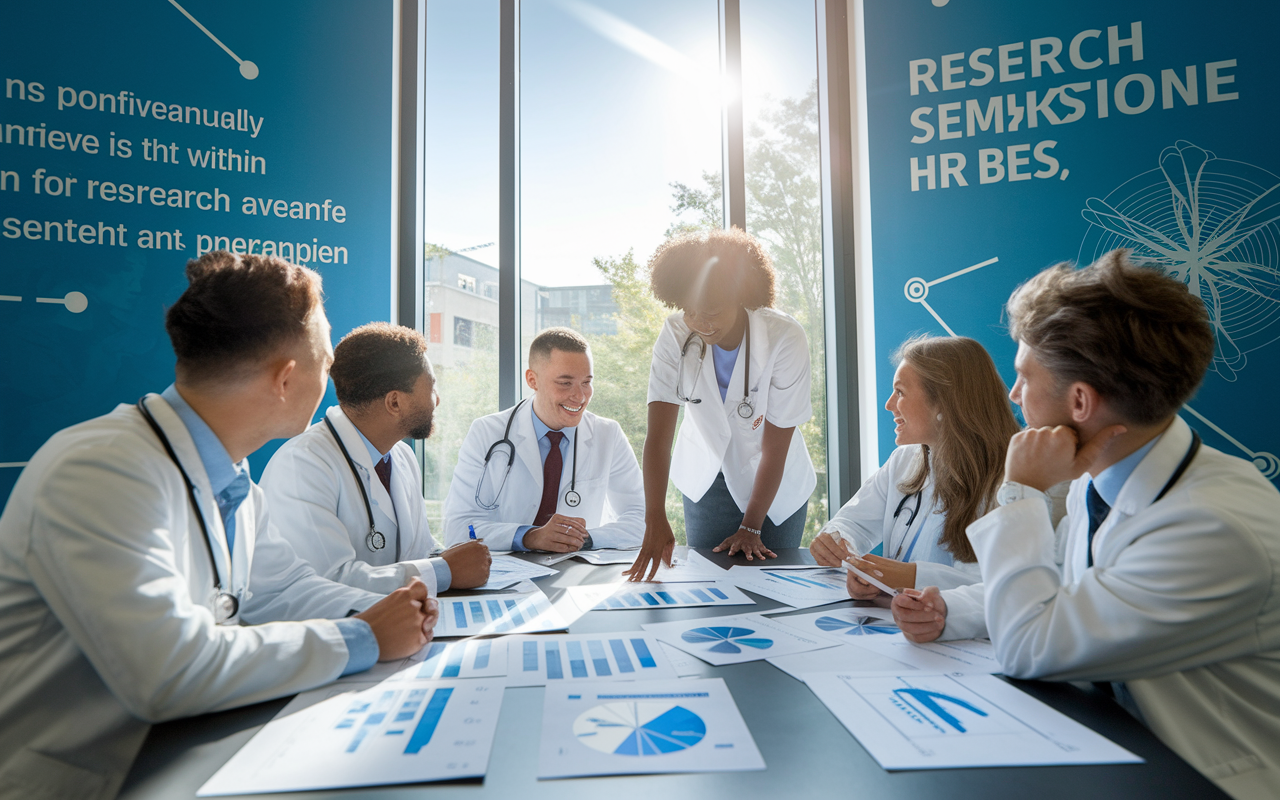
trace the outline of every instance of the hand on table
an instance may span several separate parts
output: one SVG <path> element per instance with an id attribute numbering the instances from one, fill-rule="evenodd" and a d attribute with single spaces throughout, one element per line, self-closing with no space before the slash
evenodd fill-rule
<path id="1" fill-rule="evenodd" d="M 639 553 L 631 568 L 624 572 L 629 581 L 651 581 L 662 564 L 670 568 L 676 539 L 665 516 L 646 521 L 646 528 L 642 545 Z"/>
<path id="2" fill-rule="evenodd" d="M 441 556 L 449 566 L 452 577 L 450 588 L 463 589 L 473 588 L 483 585 L 488 579 L 492 558 L 489 548 L 481 540 L 470 540 L 454 546 L 444 551 Z"/>
<path id="3" fill-rule="evenodd" d="M 524 535 L 522 543 L 526 549 L 562 553 L 578 551 L 583 547 L 589 534 L 585 524 L 585 519 L 565 516 L 560 514 L 555 514 L 542 526 L 530 529 Z"/>
<path id="4" fill-rule="evenodd" d="M 727 551 L 727 555 L 732 556 L 738 552 L 744 553 L 749 561 L 757 557 L 761 559 L 770 558 L 777 558 L 776 554 L 763 545 L 761 537 L 742 528 L 713 548 L 713 552 Z"/>
<path id="5" fill-rule="evenodd" d="M 894 616 L 894 620 L 909 641 L 919 643 L 925 643 L 935 640 L 942 634 L 946 624 L 947 607 L 937 587 L 930 586 L 923 590 L 907 589 L 893 599 L 891 606 Z"/>
<path id="6" fill-rule="evenodd" d="M 396 590 L 369 608 L 354 616 L 368 623 L 373 632 L 379 648 L 379 660 L 384 661 L 399 659 L 414 654 L 431 641 L 434 626 L 438 618 L 438 603 L 428 596 L 427 587 L 420 579 L 414 578 L 408 585 Z"/>
<path id="7" fill-rule="evenodd" d="M 842 561 L 855 555 L 849 548 L 842 536 L 824 531 L 817 536 L 809 546 L 810 554 L 818 565 L 826 567 L 839 567 Z"/>

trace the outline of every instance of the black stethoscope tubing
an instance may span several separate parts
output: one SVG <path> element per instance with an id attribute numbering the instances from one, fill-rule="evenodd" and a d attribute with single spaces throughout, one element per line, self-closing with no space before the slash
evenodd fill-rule
<path id="1" fill-rule="evenodd" d="M 144 398 L 140 398 L 136 406 L 150 427 L 160 440 L 167 454 L 178 469 L 186 487 L 190 503 L 195 512 L 214 574 L 215 609 L 214 614 L 216 622 L 221 623 L 234 618 L 238 612 L 239 600 L 235 595 L 224 591 L 217 560 L 212 547 L 208 528 L 196 498 L 194 486 L 172 447 L 170 441 L 145 405 Z"/>
<path id="2" fill-rule="evenodd" d="M 492 443 L 487 451 L 483 461 L 481 479 L 486 473 L 488 464 L 496 450 L 505 444 L 508 449 L 507 464 L 506 469 L 508 473 L 513 466 L 515 455 L 515 444 L 508 438 L 517 412 L 527 402 L 527 398 L 521 400 L 512 410 L 508 418 L 502 438 Z M 577 508 L 581 503 L 581 496 L 576 491 L 576 467 L 578 438 L 575 432 L 573 439 L 573 449 L 571 471 L 571 483 L 570 488 L 564 496 L 566 506 Z M 479 503 L 479 482 L 477 482 L 476 503 L 489 511 L 498 508 L 497 495 L 492 506 L 485 506 Z M 505 488 L 505 474 L 500 489 Z"/>
<path id="3" fill-rule="evenodd" d="M 749 400 L 750 384 L 750 359 L 751 355 L 750 312 L 744 309 L 745 319 L 744 337 L 745 341 L 743 392 L 743 398 L 736 408 L 738 415 L 744 419 L 750 419 L 754 412 L 754 404 Z M 683 365 L 685 356 L 690 345 L 696 337 L 702 346 L 699 361 L 700 368 L 705 361 L 705 352 L 707 345 L 700 335 L 695 330 L 691 330 L 682 347 L 680 353 L 681 365 Z M 701 398 L 686 397 L 681 399 L 688 403 L 697 404 L 701 403 Z M 693 377 L 696 384 L 697 372 Z M 679 373 L 677 377 L 679 382 Z"/>
<path id="4" fill-rule="evenodd" d="M 335 428 L 326 415 L 323 420 L 339 447 L 354 477 L 365 507 L 369 524 L 369 530 L 365 538 L 366 547 L 372 552 L 376 552 L 386 548 L 386 536 L 377 530 L 369 497 L 363 483 L 362 477 L 349 453 Z M 400 538 L 397 530 L 396 538 L 395 561 L 400 562 Z"/>
<path id="5" fill-rule="evenodd" d="M 904 495 L 901 499 L 892 517 L 896 520 L 902 512 L 908 499 L 915 498 L 915 507 L 911 509 L 905 525 L 903 537 L 894 556 L 894 560 L 898 560 L 902 550 L 906 543 L 906 538 L 910 533 L 910 529 L 921 508 L 922 500 L 922 491 L 919 490 L 909 495 Z"/>

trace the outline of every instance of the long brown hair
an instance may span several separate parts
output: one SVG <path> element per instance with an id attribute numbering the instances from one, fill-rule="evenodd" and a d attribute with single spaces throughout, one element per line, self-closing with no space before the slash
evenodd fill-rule
<path id="1" fill-rule="evenodd" d="M 905 341 L 894 354 L 894 363 L 908 363 L 918 376 L 930 407 L 941 416 L 935 448 L 926 445 L 914 473 L 898 487 L 906 495 L 922 490 L 932 471 L 935 495 L 941 511 L 946 514 L 940 545 L 961 562 L 975 562 L 976 557 L 964 529 L 994 505 L 996 492 L 1002 482 L 1007 448 L 1011 437 L 1020 430 L 1008 399 L 1008 390 L 983 346 L 971 338 L 918 336 Z"/>

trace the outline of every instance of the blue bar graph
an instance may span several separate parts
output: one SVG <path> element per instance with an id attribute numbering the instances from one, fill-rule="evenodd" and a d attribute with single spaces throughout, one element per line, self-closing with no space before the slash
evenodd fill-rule
<path id="1" fill-rule="evenodd" d="M 833 588 L 824 583 L 806 578 L 780 573 L 766 573 L 772 577 L 795 584 L 808 587 L 811 586 L 826 589 Z"/>
<path id="2" fill-rule="evenodd" d="M 467 621 L 465 609 L 463 603 L 457 603 L 452 607 L 454 608 L 456 625 L 460 628 L 467 628 Z"/>
<path id="3" fill-rule="evenodd" d="M 510 617 L 513 621 L 513 625 L 517 627 L 524 624 L 524 618 L 514 600 L 506 600 L 505 603 L 510 613 Z"/>
<path id="4" fill-rule="evenodd" d="M 525 641 L 523 644 L 523 671 L 530 672 L 536 672 L 538 669 L 537 646 L 537 642 L 533 641 Z"/>
<path id="5" fill-rule="evenodd" d="M 606 598 L 606 603 L 612 608 L 624 608 L 626 607 L 618 598 L 612 597 Z"/>
<path id="6" fill-rule="evenodd" d="M 608 676 L 613 674 L 608 660 L 604 650 L 603 643 L 599 640 L 587 640 L 588 648 L 595 670 L 597 676 Z"/>
<path id="7" fill-rule="evenodd" d="M 673 591 L 672 593 L 682 602 L 687 603 L 694 603 L 698 602 L 695 598 L 683 592 L 677 592 Z"/>
<path id="8" fill-rule="evenodd" d="M 459 677 L 465 650 L 465 643 L 460 642 L 451 648 L 449 656 L 442 673 L 442 677 L 447 678 Z"/>
<path id="9" fill-rule="evenodd" d="M 587 677 L 588 673 L 580 641 L 572 641 L 566 642 L 572 677 L 579 678 Z"/>
<path id="10" fill-rule="evenodd" d="M 609 643 L 620 673 L 630 673 L 636 671 L 633 666 L 624 641 L 619 639 L 610 639 Z"/>
<path id="11" fill-rule="evenodd" d="M 493 621 L 498 621 L 504 617 L 504 611 L 501 603 L 495 600 L 488 600 L 487 604 L 492 622 Z"/>
<path id="12" fill-rule="evenodd" d="M 623 596 L 623 598 L 627 604 L 633 607 L 639 607 L 643 605 L 638 598 L 633 594 L 627 594 Z"/>
<path id="13" fill-rule="evenodd" d="M 637 656 L 641 667 L 644 668 L 656 668 L 656 663 L 644 639 L 639 638 L 630 640 Z"/>
<path id="14" fill-rule="evenodd" d="M 660 605 L 659 601 L 655 598 L 649 593 L 641 593 L 640 597 L 645 600 L 645 602 L 652 606 Z"/>
<path id="15" fill-rule="evenodd" d="M 479 643 L 477 647 L 473 667 L 478 670 L 488 668 L 491 651 L 491 643 L 486 640 Z"/>
<path id="16" fill-rule="evenodd" d="M 437 657 L 444 651 L 447 646 L 444 642 L 433 641 L 428 650 L 427 656 L 418 672 L 418 678 L 433 678 L 437 665 L 434 660 Z"/>
<path id="17" fill-rule="evenodd" d="M 715 596 L 723 600 L 728 600 L 728 596 L 718 589 L 713 587 L 709 587 L 708 591 Z"/>
<path id="18" fill-rule="evenodd" d="M 486 621 L 484 615 L 482 604 L 478 601 L 470 601 L 469 604 L 472 617 L 472 621 L 478 624 L 482 624 Z"/>
<path id="19" fill-rule="evenodd" d="M 453 691 L 452 687 L 435 690 L 405 749 L 405 754 L 418 754 L 421 749 L 429 744 Z"/>
<path id="20" fill-rule="evenodd" d="M 666 604 L 671 605 L 676 604 L 676 601 L 669 592 L 662 591 L 658 591 L 654 593 Z"/>
<path id="21" fill-rule="evenodd" d="M 693 589 L 689 590 L 702 602 L 714 602 L 713 598 L 705 592 L 699 589 Z"/>
<path id="22" fill-rule="evenodd" d="M 564 679 L 559 649 L 557 644 L 553 642 L 547 642 L 545 649 L 547 678 L 553 680 Z"/>

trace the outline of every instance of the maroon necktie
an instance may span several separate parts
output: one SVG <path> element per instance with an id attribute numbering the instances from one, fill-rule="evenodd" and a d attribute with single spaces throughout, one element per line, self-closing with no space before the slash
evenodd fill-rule
<path id="1" fill-rule="evenodd" d="M 391 465 L 389 457 L 384 457 L 375 464 L 375 471 L 389 496 L 390 492 Z"/>
<path id="2" fill-rule="evenodd" d="M 543 480 L 543 491 L 540 505 L 533 524 L 536 527 L 541 527 L 554 515 L 558 502 L 559 487 L 563 466 L 563 459 L 559 445 L 564 433 L 557 431 L 548 431 L 546 436 L 551 444 L 549 452 L 544 461 Z"/>

